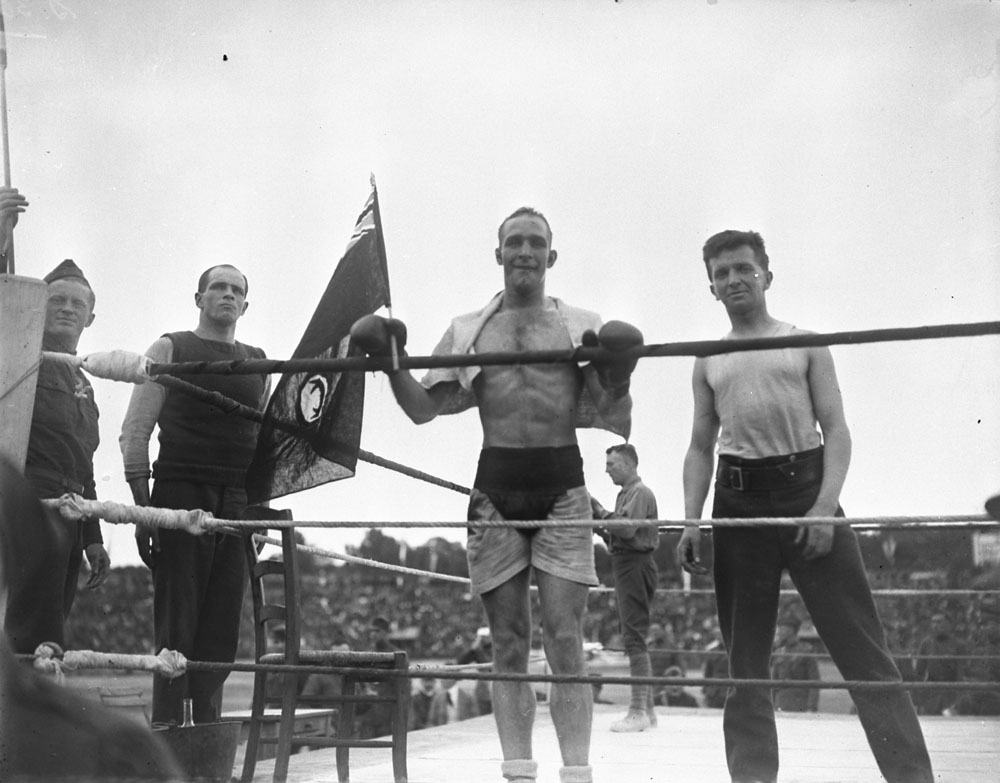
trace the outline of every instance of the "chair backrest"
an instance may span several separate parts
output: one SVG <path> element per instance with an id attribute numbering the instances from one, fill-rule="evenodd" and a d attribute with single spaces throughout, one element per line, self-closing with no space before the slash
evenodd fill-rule
<path id="1" fill-rule="evenodd" d="M 281 528 L 282 560 L 260 559 L 252 535 L 247 535 L 245 543 L 249 568 L 249 578 L 253 605 L 255 660 L 259 660 L 268 650 L 268 629 L 283 623 L 285 631 L 285 643 L 283 652 L 287 663 L 293 664 L 298 662 L 300 646 L 300 627 L 297 609 L 298 597 L 298 575 L 294 527 Z M 272 509 L 255 506 L 247 509 L 244 518 L 265 520 L 272 519 L 292 520 L 291 510 Z M 280 603 L 268 600 L 268 596 L 274 594 L 276 586 L 270 583 L 280 579 Z"/>

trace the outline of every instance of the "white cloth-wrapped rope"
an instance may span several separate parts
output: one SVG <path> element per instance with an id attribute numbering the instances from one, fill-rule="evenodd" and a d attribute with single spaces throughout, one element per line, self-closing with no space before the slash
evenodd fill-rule
<path id="1" fill-rule="evenodd" d="M 112 524 L 142 524 L 148 527 L 182 530 L 197 535 L 227 526 L 222 521 L 218 520 L 209 512 L 200 509 L 182 510 L 126 505 L 110 501 L 88 500 L 74 494 L 66 494 L 57 499 L 43 500 L 43 504 L 57 509 L 63 518 L 74 521 L 84 518 L 99 518 Z"/>
<path id="2" fill-rule="evenodd" d="M 57 352 L 43 351 L 43 359 L 47 361 L 56 361 L 82 369 L 89 374 L 103 379 L 138 384 L 144 383 L 149 380 L 148 369 L 152 361 L 144 355 L 122 350 L 114 350 L 106 352 L 98 352 L 82 356 Z"/>
<path id="3" fill-rule="evenodd" d="M 64 682 L 65 673 L 85 669 L 110 669 L 150 671 L 172 680 L 187 673 L 187 661 L 184 655 L 176 651 L 164 649 L 157 655 L 120 654 L 81 650 L 62 652 L 58 645 L 51 643 L 43 643 L 35 649 L 34 669 L 51 677 L 60 684 Z"/>

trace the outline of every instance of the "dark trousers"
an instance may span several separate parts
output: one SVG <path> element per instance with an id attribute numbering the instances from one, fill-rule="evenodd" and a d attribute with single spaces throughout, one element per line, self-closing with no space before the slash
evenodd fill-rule
<path id="1" fill-rule="evenodd" d="M 721 630 L 729 655 L 732 678 L 768 679 L 782 572 L 787 569 L 807 608 L 817 631 L 845 680 L 901 681 L 899 672 L 887 649 L 885 636 L 872 596 L 854 530 L 843 526 L 836 527 L 832 551 L 825 557 L 806 561 L 794 543 L 797 527 L 719 527 L 713 531 L 715 588 Z M 881 773 L 889 783 L 933 783 L 933 775 L 922 733 L 909 693 L 898 691 L 851 691 L 852 699 Z M 735 687 L 730 689 L 724 710 L 724 734 L 729 771 L 733 780 L 775 781 L 778 770 L 778 749 L 772 700 L 768 689 Z M 714 518 L 767 517 L 801 517 L 814 504 L 821 484 L 817 482 L 774 491 L 741 492 L 715 484 Z"/>
<path id="2" fill-rule="evenodd" d="M 647 652 L 646 638 L 650 623 L 650 610 L 658 579 L 658 571 L 652 552 L 634 552 L 626 551 L 612 554 L 612 567 L 615 583 L 615 593 L 624 648 L 627 654 L 643 654 Z"/>
<path id="3" fill-rule="evenodd" d="M 236 656 L 244 591 L 247 584 L 245 554 L 241 535 L 209 533 L 198 536 L 175 530 L 159 530 L 160 551 L 154 554 L 154 638 L 157 652 L 164 648 L 180 652 L 189 660 L 232 663 Z M 152 715 L 153 723 L 181 722 L 183 718 L 183 698 L 192 698 L 194 723 L 217 721 L 221 713 L 223 686 L 229 671 L 193 671 L 172 681 L 158 675 L 154 677 Z M 222 519 L 238 519 L 246 506 L 246 493 L 241 489 L 176 481 L 156 481 L 150 502 L 157 507 L 179 509 L 203 509 Z"/>
<path id="4" fill-rule="evenodd" d="M 63 519 L 57 510 L 45 507 L 41 518 L 23 523 L 39 526 L 32 533 L 31 550 L 12 558 L 11 572 L 8 576 L 8 597 L 4 628 L 16 654 L 32 654 L 42 642 L 53 642 L 65 648 L 64 627 L 75 599 L 82 560 L 82 527 L 80 523 Z"/>

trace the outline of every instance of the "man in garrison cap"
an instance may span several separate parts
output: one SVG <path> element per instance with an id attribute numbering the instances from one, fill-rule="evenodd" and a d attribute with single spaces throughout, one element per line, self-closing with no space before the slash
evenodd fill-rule
<path id="1" fill-rule="evenodd" d="M 83 556 L 87 557 L 90 569 L 87 587 L 93 589 L 104 583 L 110 568 L 110 558 L 104 546 L 99 521 L 92 518 L 70 523 L 53 510 L 48 511 L 47 523 L 51 529 L 39 551 L 18 554 L 12 561 L 4 627 L 16 653 L 32 653 L 41 642 L 54 642 L 64 647 L 64 624 L 74 602 Z M 98 414 L 93 388 L 81 370 L 62 363 L 43 361 L 39 367 L 24 475 L 40 498 L 57 498 L 69 492 L 96 500 L 93 457 L 99 443 Z M 75 354 L 82 333 L 94 320 L 95 295 L 82 270 L 71 260 L 65 260 L 47 275 L 48 295 L 42 350 Z M 0 232 L 7 233 L 28 202 L 13 189 L 0 188 Z M 9 237 L 0 235 L 0 246 L 6 246 Z"/>

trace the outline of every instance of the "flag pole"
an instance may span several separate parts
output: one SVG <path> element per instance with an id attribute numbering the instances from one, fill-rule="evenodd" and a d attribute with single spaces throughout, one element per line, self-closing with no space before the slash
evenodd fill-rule
<path id="1" fill-rule="evenodd" d="M 387 260 L 382 231 L 377 189 L 374 173 L 370 173 L 370 182 L 373 192 L 373 215 L 376 232 L 376 245 L 380 264 L 384 274 L 387 285 L 388 283 L 388 275 Z M 395 334 L 390 333 L 390 345 L 392 365 L 392 372 L 400 370 L 398 346 Z M 392 319 L 392 311 L 391 294 L 386 305 L 389 316 Z"/>
<path id="2" fill-rule="evenodd" d="M 4 182 L 7 188 L 11 188 L 11 171 L 9 149 L 6 86 L 7 52 L 5 26 L 2 5 L 0 3 L 0 135 L 2 135 L 2 147 Z M 0 249 L 0 272 L 14 274 L 15 270 L 13 235 L 13 216 L 7 219 L 10 225 L 6 234 L 7 238 L 5 247 Z"/>

